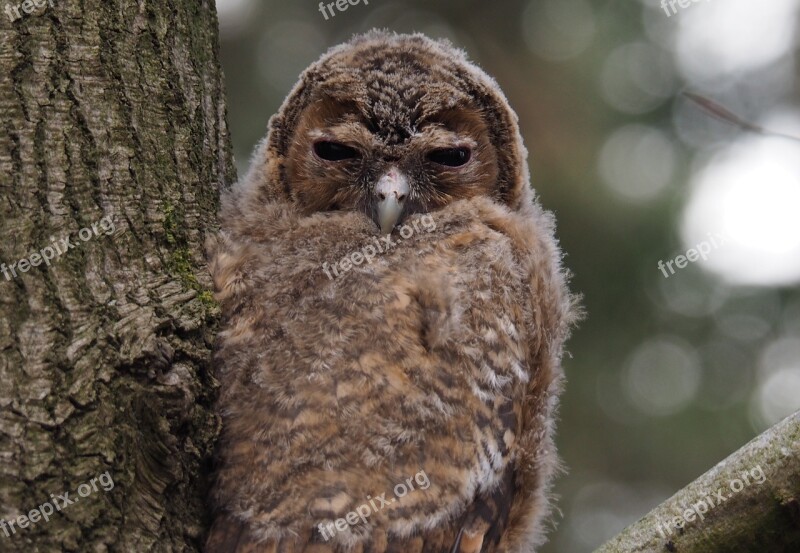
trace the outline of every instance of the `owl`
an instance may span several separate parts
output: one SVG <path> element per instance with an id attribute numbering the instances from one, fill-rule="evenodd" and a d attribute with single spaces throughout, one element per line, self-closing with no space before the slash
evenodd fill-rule
<path id="1" fill-rule="evenodd" d="M 576 311 L 554 232 L 554 218 L 534 199 L 516 116 L 495 81 L 447 42 L 374 30 L 333 48 L 305 71 L 275 116 L 243 179 L 222 197 L 221 231 L 207 242 L 207 256 L 223 318 L 215 354 L 221 423 L 212 496 L 214 519 L 206 545 L 206 552 L 430 553 L 528 552 L 544 541 L 551 480 L 558 466 L 553 437 L 557 403 L 563 380 L 560 357 Z"/>

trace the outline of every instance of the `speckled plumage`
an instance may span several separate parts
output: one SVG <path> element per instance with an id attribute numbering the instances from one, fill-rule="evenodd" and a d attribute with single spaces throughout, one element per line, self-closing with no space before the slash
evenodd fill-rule
<path id="1" fill-rule="evenodd" d="M 305 72 L 271 123 L 268 137 L 256 152 L 248 175 L 223 198 L 222 232 L 208 243 L 210 266 L 224 318 L 216 355 L 223 429 L 218 448 L 218 471 L 213 496 L 215 520 L 207 546 L 208 553 L 258 552 L 528 552 L 543 541 L 542 519 L 548 512 L 547 492 L 557 463 L 552 437 L 556 404 L 562 383 L 561 354 L 574 311 L 554 234 L 554 219 L 534 201 L 516 118 L 496 84 L 450 45 L 420 36 L 372 32 L 331 50 Z M 414 229 L 410 236 L 390 235 L 395 246 L 333 279 L 321 267 L 363 250 L 379 236 L 369 188 L 390 165 L 409 176 L 412 186 L 400 225 Z M 473 159 L 456 169 L 431 167 L 424 153 L 456 138 L 471 148 Z M 352 162 L 326 165 L 310 153 L 320 134 L 354 145 L 361 153 Z M 391 501 L 362 521 L 324 537 L 319 530 L 384 492 Z M 396 498 L 393 488 L 424 470 L 430 486 Z"/>

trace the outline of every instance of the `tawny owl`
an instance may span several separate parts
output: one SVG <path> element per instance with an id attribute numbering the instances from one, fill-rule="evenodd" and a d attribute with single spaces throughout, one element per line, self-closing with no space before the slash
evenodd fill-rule
<path id="1" fill-rule="evenodd" d="M 548 489 L 557 463 L 553 440 L 554 413 L 562 383 L 560 360 L 574 311 L 554 232 L 554 220 L 534 199 L 516 117 L 496 83 L 449 44 L 424 37 L 373 31 L 332 49 L 306 70 L 270 124 L 268 136 L 257 150 L 247 176 L 223 197 L 222 230 L 208 245 L 210 266 L 224 319 L 216 353 L 223 424 L 213 498 L 215 515 L 207 552 L 528 552 L 543 541 L 542 519 L 548 512 Z"/>

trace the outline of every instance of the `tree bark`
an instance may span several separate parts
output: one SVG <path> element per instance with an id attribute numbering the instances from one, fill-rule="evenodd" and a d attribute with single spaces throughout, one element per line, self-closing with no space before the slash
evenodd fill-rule
<path id="1" fill-rule="evenodd" d="M 800 411 L 766 431 L 673 496 L 599 549 L 597 553 L 669 552 L 692 553 L 751 553 L 755 551 L 774 553 L 797 553 L 800 549 Z"/>
<path id="2" fill-rule="evenodd" d="M 0 529 L 0 552 L 200 551 L 207 521 L 205 505 L 209 456 L 219 425 L 211 407 L 215 386 L 208 359 L 217 317 L 202 254 L 203 237 L 215 227 L 219 190 L 235 179 L 225 113 L 223 80 L 218 60 L 217 23 L 214 0 L 50 0 L 28 15 L 16 0 L 0 5 L 0 230 L 0 259 L 9 275 L 0 278 L 0 520 L 18 521 L 11 531 Z M 64 510 L 24 528 L 17 517 L 55 500 Z M 43 257 L 59 244 L 68 250 L 45 263 Z M 108 491 L 96 478 L 107 472 L 114 485 Z M 80 486 L 95 478 L 93 490 L 83 497 Z M 12 22 L 16 5 L 22 15 Z"/>

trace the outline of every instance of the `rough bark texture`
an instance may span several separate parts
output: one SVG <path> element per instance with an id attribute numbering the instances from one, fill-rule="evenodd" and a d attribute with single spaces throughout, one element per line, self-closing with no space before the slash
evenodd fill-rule
<path id="1" fill-rule="evenodd" d="M 68 236 L 76 247 L 53 260 L 49 267 L 42 263 L 9 279 L 0 274 L 0 519 L 11 520 L 66 492 L 80 501 L 7 537 L 0 529 L 0 552 L 121 551 L 198 551 L 206 526 L 205 498 L 209 454 L 219 424 L 210 407 L 215 385 L 208 361 L 217 309 L 210 297 L 202 249 L 205 234 L 215 223 L 219 190 L 235 179 L 226 124 L 222 78 L 218 60 L 217 22 L 213 0 L 57 0 L 12 22 L 7 12 L 0 12 L 0 172 L 0 262 L 10 265 Z M 113 489 L 78 497 L 78 487 L 107 471 L 115 482 Z M 101 231 L 84 242 L 76 233 L 109 216 L 116 230 L 110 236 Z"/>
<path id="2" fill-rule="evenodd" d="M 797 553 L 800 549 L 800 411 L 759 436 L 673 496 L 598 550 L 599 553 L 644 552 L 716 553 L 751 553 L 755 551 L 774 553 Z M 708 497 L 716 504 L 707 510 L 702 521 L 696 514 L 685 516 L 682 528 L 676 527 L 672 521 L 687 514 L 687 509 Z M 727 498 L 723 503 L 719 501 L 717 490 Z M 705 510 L 699 504 L 696 512 Z"/>

